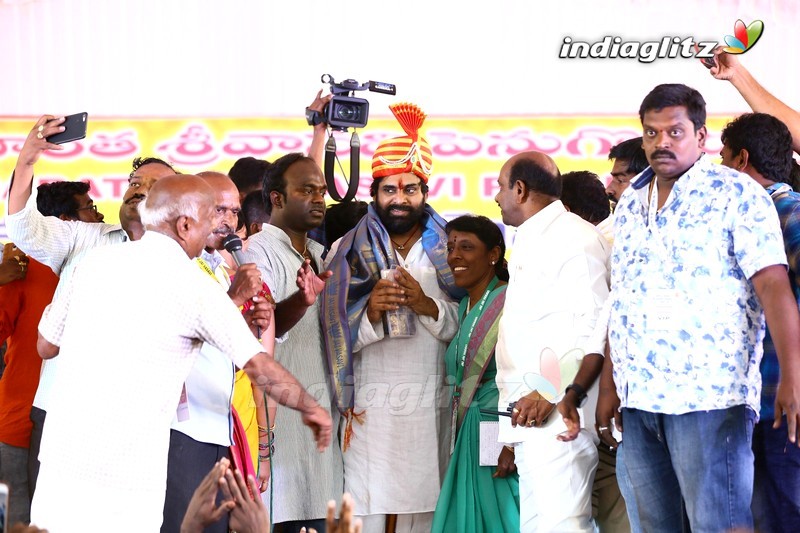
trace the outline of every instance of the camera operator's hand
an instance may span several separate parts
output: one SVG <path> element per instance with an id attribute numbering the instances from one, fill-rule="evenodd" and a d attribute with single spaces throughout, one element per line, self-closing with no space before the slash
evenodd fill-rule
<path id="1" fill-rule="evenodd" d="M 308 106 L 309 110 L 317 111 L 324 115 L 323 111 L 332 98 L 331 94 L 324 96 L 322 96 L 323 89 L 320 89 L 312 103 Z M 324 132 L 327 124 L 323 122 L 314 126 L 315 131 L 320 129 Z"/>
<path id="2" fill-rule="evenodd" d="M 314 160 L 320 168 L 324 168 L 324 151 L 326 140 L 326 132 L 327 124 L 324 122 L 313 126 L 313 137 L 311 145 L 309 148 L 308 156 Z M 317 111 L 324 116 L 324 110 L 332 98 L 331 94 L 322 97 L 323 90 L 320 89 L 312 103 L 308 106 L 308 110 Z"/>

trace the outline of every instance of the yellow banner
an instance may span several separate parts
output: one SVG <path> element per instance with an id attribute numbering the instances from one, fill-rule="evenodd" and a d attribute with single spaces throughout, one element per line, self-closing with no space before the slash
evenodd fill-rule
<path id="1" fill-rule="evenodd" d="M 227 119 L 221 118 L 187 119 L 95 119 L 90 116 L 86 139 L 63 145 L 63 152 L 46 152 L 37 164 L 34 185 L 55 180 L 82 180 L 91 183 L 90 194 L 108 222 L 118 222 L 118 209 L 134 156 L 155 155 L 169 161 L 179 172 L 192 173 L 208 170 L 227 172 L 237 159 L 247 156 L 271 160 L 290 152 L 307 152 L 312 139 L 311 128 L 296 118 Z M 496 179 L 502 165 L 511 155 L 528 150 L 540 151 L 552 156 L 562 171 L 591 170 L 605 180 L 609 171 L 608 152 L 618 142 L 641 134 L 638 117 L 590 116 L 522 116 L 518 117 L 473 117 L 427 118 L 423 134 L 432 146 L 434 160 L 433 175 L 430 181 L 429 203 L 446 218 L 469 212 L 499 219 L 499 211 L 493 199 L 497 191 Z M 9 180 L 22 145 L 36 119 L 7 118 L 0 121 L 0 208 L 4 214 Z M 375 118 L 359 133 L 361 144 L 359 198 L 369 199 L 371 157 L 380 139 L 403 134 L 394 118 Z M 719 133 L 728 118 L 709 118 L 710 137 L 705 148 L 715 158 L 721 148 Z M 337 134 L 337 155 L 349 177 L 349 134 Z M 337 181 L 342 194 L 346 189 L 346 183 L 337 166 Z M 0 239 L 5 239 L 4 224 L 0 224 Z"/>

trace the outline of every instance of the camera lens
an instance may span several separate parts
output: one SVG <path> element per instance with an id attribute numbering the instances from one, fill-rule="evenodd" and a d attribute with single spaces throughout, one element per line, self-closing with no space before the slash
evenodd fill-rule
<path id="1" fill-rule="evenodd" d="M 360 107 L 355 105 L 344 104 L 336 107 L 335 111 L 335 115 L 338 119 L 351 122 L 359 120 L 360 116 Z"/>

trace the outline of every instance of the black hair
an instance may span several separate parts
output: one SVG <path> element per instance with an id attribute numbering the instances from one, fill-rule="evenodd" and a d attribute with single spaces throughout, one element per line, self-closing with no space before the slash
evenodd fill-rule
<path id="1" fill-rule="evenodd" d="M 177 173 L 173 167 L 173 166 L 164 160 L 157 157 L 136 157 L 132 162 L 132 170 L 129 175 L 129 177 L 132 177 L 136 170 L 143 166 L 151 164 L 159 164 L 167 167 L 172 171 Z"/>
<path id="2" fill-rule="evenodd" d="M 610 215 L 610 206 L 605 189 L 596 173 L 588 171 L 573 171 L 562 175 L 562 188 L 561 201 L 569 210 L 583 219 L 595 225 L 604 220 Z"/>
<path id="3" fill-rule="evenodd" d="M 262 188 L 265 174 L 271 163 L 265 160 L 257 159 L 253 157 L 244 157 L 237 160 L 230 169 L 228 174 L 240 192 L 250 191 Z"/>
<path id="4" fill-rule="evenodd" d="M 269 223 L 270 216 L 266 211 L 262 195 L 260 190 L 255 190 L 247 194 L 241 204 L 241 209 L 239 215 L 240 223 L 239 227 L 244 226 L 248 229 L 249 236 L 249 228 L 252 223 Z"/>
<path id="5" fill-rule="evenodd" d="M 505 281 L 509 281 L 509 275 L 505 259 L 505 254 L 506 248 L 502 232 L 497 225 L 485 216 L 477 215 L 462 215 L 448 222 L 445 227 L 445 231 L 448 235 L 453 231 L 457 231 L 474 234 L 486 247 L 488 252 L 495 247 L 499 247 L 500 253 L 497 263 L 495 265 L 495 273 L 500 280 Z"/>
<path id="6" fill-rule="evenodd" d="M 79 205 L 74 196 L 89 193 L 90 187 L 88 182 L 64 181 L 57 181 L 50 183 L 42 184 L 37 187 L 37 209 L 42 215 L 59 217 L 63 215 L 71 219 L 77 219 Z"/>
<path id="7" fill-rule="evenodd" d="M 765 178 L 775 182 L 790 183 L 793 157 L 792 138 L 788 128 L 782 121 L 770 115 L 762 113 L 747 113 L 738 117 L 726 125 L 721 134 L 721 140 L 731 151 L 732 155 L 736 155 L 743 149 L 747 150 L 749 154 L 748 162 Z"/>
<path id="8" fill-rule="evenodd" d="M 328 207 L 325 214 L 324 230 L 326 242 L 329 246 L 356 226 L 356 225 L 367 212 L 368 208 L 367 202 L 358 200 L 333 204 Z"/>
<path id="9" fill-rule="evenodd" d="M 370 185 L 370 195 L 373 199 L 376 198 L 380 185 L 384 178 L 375 178 Z M 423 195 L 428 194 L 429 189 L 428 185 L 424 180 L 420 179 L 420 189 Z"/>
<path id="10" fill-rule="evenodd" d="M 627 167 L 625 172 L 629 174 L 639 174 L 649 166 L 645 153 L 642 147 L 642 137 L 641 136 L 623 141 L 611 148 L 608 158 L 610 160 L 618 160 L 627 162 Z"/>
<path id="11" fill-rule="evenodd" d="M 530 191 L 556 198 L 560 197 L 562 189 L 561 176 L 558 170 L 553 174 L 530 159 L 523 158 L 516 161 L 511 167 L 509 175 L 509 188 L 513 188 L 514 184 L 518 181 L 522 181 Z"/>
<path id="12" fill-rule="evenodd" d="M 262 188 L 261 192 L 264 205 L 264 209 L 267 214 L 271 216 L 273 206 L 270 197 L 270 192 L 275 191 L 286 197 L 286 181 L 284 175 L 290 166 L 299 161 L 310 161 L 316 165 L 316 162 L 312 159 L 299 152 L 295 152 L 283 156 L 274 161 L 267 169 L 264 174 Z"/>
<path id="13" fill-rule="evenodd" d="M 705 102 L 701 94 L 696 90 L 683 84 L 662 84 L 657 86 L 644 98 L 639 109 L 640 121 L 643 123 L 645 113 L 652 110 L 659 111 L 667 107 L 681 106 L 686 108 L 688 116 L 693 123 L 695 132 L 704 126 L 706 121 L 706 115 Z"/>
<path id="14" fill-rule="evenodd" d="M 792 159 L 792 166 L 790 174 L 791 186 L 796 191 L 800 191 L 800 164 L 798 164 L 796 160 Z"/>

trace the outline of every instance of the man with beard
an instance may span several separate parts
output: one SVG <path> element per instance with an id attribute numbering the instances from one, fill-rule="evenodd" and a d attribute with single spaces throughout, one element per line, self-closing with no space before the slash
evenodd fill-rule
<path id="1" fill-rule="evenodd" d="M 124 193 L 119 213 L 121 224 L 92 223 L 77 221 L 65 221 L 55 217 L 45 217 L 37 210 L 36 197 L 32 192 L 34 166 L 45 150 L 63 150 L 63 146 L 47 143 L 47 137 L 64 130 L 62 124 L 65 118 L 46 115 L 39 118 L 24 143 L 17 161 L 8 194 L 6 225 L 9 236 L 17 246 L 31 257 L 51 268 L 60 279 L 53 301 L 57 300 L 72 275 L 75 267 L 89 250 L 99 246 L 140 239 L 144 232 L 137 208 L 138 204 L 146 197 L 150 188 L 158 179 L 175 173 L 169 164 L 157 158 L 134 158 L 128 189 Z M 33 426 L 29 451 L 29 472 L 30 492 L 34 491 L 39 468 L 38 453 L 50 392 L 58 364 L 57 359 L 44 362 L 31 414 Z"/>
<path id="2" fill-rule="evenodd" d="M 357 515 L 363 516 L 364 532 L 391 530 L 396 525 L 397 531 L 429 531 L 450 449 L 451 420 L 448 400 L 450 392 L 444 381 L 443 357 L 448 344 L 458 328 L 457 306 L 453 299 L 461 297 L 447 263 L 445 223 L 426 202 L 432 163 L 430 145 L 418 133 L 426 115 L 412 103 L 389 106 L 407 135 L 381 141 L 373 157 L 372 203 L 362 220 L 330 250 L 330 266 L 334 273 L 324 289 L 323 328 L 339 408 L 346 416 L 343 446 L 345 470 L 345 491 L 353 495 Z M 391 337 L 385 332 L 387 311 L 409 310 L 417 333 L 406 337 Z M 394 280 L 381 279 L 381 271 L 393 270 Z"/>
<path id="3" fill-rule="evenodd" d="M 178 531 L 193 493 L 216 462 L 230 454 L 232 421 L 231 402 L 236 368 L 229 358 L 211 344 L 204 343 L 191 371 L 184 384 L 179 405 L 171 427 L 166 494 L 164 504 L 164 520 L 160 531 L 167 532 Z M 214 226 L 199 257 L 195 259 L 200 269 L 226 290 L 233 303 L 239 308 L 261 291 L 260 275 L 255 264 L 244 264 L 239 267 L 232 283 L 225 269 L 224 261 L 219 252 L 223 247 L 223 238 L 235 231 L 240 208 L 238 190 L 229 177 L 218 172 L 206 172 L 198 174 L 214 191 Z M 227 513 L 221 520 L 207 527 L 205 531 L 225 533 L 228 529 Z M 254 312 L 261 315 L 270 311 L 268 301 L 259 301 L 246 320 L 252 322 Z"/>
<path id="4" fill-rule="evenodd" d="M 295 376 L 318 400 L 324 409 L 331 411 L 331 395 L 328 383 L 317 297 L 330 273 L 316 274 L 322 267 L 322 245 L 308 238 L 308 232 L 322 223 L 326 208 L 325 201 L 326 185 L 321 170 L 313 160 L 299 153 L 292 153 L 275 160 L 266 172 L 262 191 L 265 209 L 270 216 L 269 223 L 249 239 L 245 258 L 257 264 L 276 302 L 275 317 L 276 335 L 281 337 L 275 349 L 275 359 Z M 267 433 L 274 433 L 274 448 L 269 444 L 258 453 L 263 468 L 272 468 L 272 492 L 276 495 L 272 517 L 275 533 L 296 532 L 302 527 L 324 530 L 328 501 L 340 498 L 343 487 L 341 452 L 337 441 L 320 455 L 306 437 L 301 418 L 294 411 L 279 408 Z M 295 282 L 306 290 L 294 291 Z M 332 416 L 335 428 L 339 417 Z"/>

